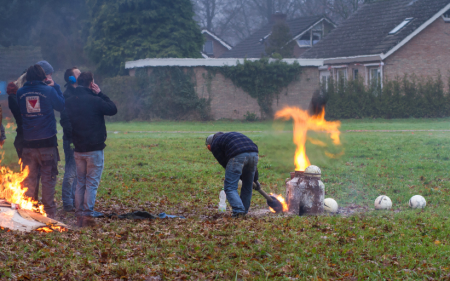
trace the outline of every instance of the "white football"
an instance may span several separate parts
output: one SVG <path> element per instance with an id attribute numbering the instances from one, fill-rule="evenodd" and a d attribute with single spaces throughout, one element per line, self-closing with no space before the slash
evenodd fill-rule
<path id="1" fill-rule="evenodd" d="M 324 198 L 324 208 L 325 212 L 334 213 L 336 213 L 338 210 L 338 204 L 334 199 L 330 198 L 326 198 L 325 200 Z"/>
<path id="2" fill-rule="evenodd" d="M 414 195 L 409 201 L 409 206 L 414 209 L 420 208 L 424 208 L 426 205 L 426 201 L 424 197 L 420 195 Z"/>
<path id="3" fill-rule="evenodd" d="M 238 188 L 242 188 L 242 180 L 239 180 L 238 184 Z"/>
<path id="4" fill-rule="evenodd" d="M 375 209 L 380 210 L 387 210 L 391 208 L 392 207 L 392 203 L 391 199 L 387 196 L 386 195 L 382 195 L 378 197 L 377 198 L 374 203 L 375 207 Z"/>

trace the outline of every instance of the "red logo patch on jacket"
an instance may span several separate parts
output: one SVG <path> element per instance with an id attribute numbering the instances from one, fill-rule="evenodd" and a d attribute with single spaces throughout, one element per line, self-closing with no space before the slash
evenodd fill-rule
<path id="1" fill-rule="evenodd" d="M 34 113 L 41 112 L 40 101 L 39 96 L 29 96 L 31 97 L 26 97 L 26 102 L 27 112 L 30 113 Z"/>

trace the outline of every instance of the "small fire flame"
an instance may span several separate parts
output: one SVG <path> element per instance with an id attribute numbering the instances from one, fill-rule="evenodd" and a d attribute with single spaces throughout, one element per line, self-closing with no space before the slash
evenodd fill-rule
<path id="1" fill-rule="evenodd" d="M 47 216 L 44 210 L 43 205 L 39 205 L 38 202 L 29 197 L 25 195 L 27 188 L 22 188 L 21 183 L 25 180 L 29 173 L 28 167 L 23 168 L 21 160 L 18 161 L 21 167 L 21 173 L 15 173 L 6 167 L 0 167 L 0 198 L 4 199 L 9 202 L 19 205 L 21 209 L 30 210 L 41 214 Z M 0 162 L 1 165 L 1 159 Z"/>
<path id="2" fill-rule="evenodd" d="M 281 194 L 280 195 L 276 195 L 272 193 L 269 194 L 274 197 L 281 203 L 283 208 L 283 212 L 287 212 L 288 210 L 288 206 L 286 202 L 285 201 L 285 200 Z M 269 207 L 269 209 L 271 212 L 276 213 L 276 212 L 273 208 Z"/>
<path id="3" fill-rule="evenodd" d="M 44 233 L 47 233 L 55 231 L 61 232 L 65 232 L 69 231 L 65 228 L 61 226 L 55 225 L 50 225 L 36 229 L 36 231 Z"/>
<path id="4" fill-rule="evenodd" d="M 16 130 L 16 127 L 15 123 L 11 121 L 11 118 L 7 117 L 5 117 L 5 119 L 7 122 L 7 124 L 5 128 L 7 129 L 11 129 L 10 128 L 14 130 L 15 128 Z"/>
<path id="5" fill-rule="evenodd" d="M 339 129 L 340 125 L 340 121 L 325 121 L 325 111 L 324 107 L 319 114 L 311 116 L 306 110 L 302 110 L 296 107 L 286 107 L 275 114 L 275 119 L 282 119 L 286 120 L 293 119 L 294 123 L 293 136 L 293 140 L 296 145 L 295 160 L 296 171 L 303 171 L 311 164 L 306 154 L 305 145 L 307 138 L 307 131 L 310 130 L 327 132 L 335 145 L 340 145 L 340 133 Z M 322 146 L 327 145 L 320 141 L 309 138 L 308 139 L 311 143 Z M 327 152 L 326 155 L 332 158 L 334 155 Z"/>

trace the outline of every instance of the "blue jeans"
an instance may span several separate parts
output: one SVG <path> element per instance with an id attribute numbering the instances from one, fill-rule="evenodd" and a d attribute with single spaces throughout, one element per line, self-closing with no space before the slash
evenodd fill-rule
<path id="1" fill-rule="evenodd" d="M 77 184 L 75 194 L 75 214 L 77 217 L 84 216 L 93 216 L 97 191 L 101 178 L 104 165 L 104 153 L 102 149 L 97 151 L 85 152 L 75 152 L 74 156 L 76 164 L 77 180 Z"/>
<path id="2" fill-rule="evenodd" d="M 71 141 L 64 138 L 63 141 L 63 147 L 65 155 L 65 172 L 62 184 L 62 194 L 63 208 L 66 210 L 70 210 L 74 208 L 75 194 L 76 186 L 77 182 L 76 175 L 76 165 L 74 155 L 74 150 L 70 147 Z"/>
<path id="3" fill-rule="evenodd" d="M 258 161 L 258 153 L 254 152 L 242 153 L 230 159 L 226 167 L 224 189 L 228 201 L 232 208 L 233 215 L 246 214 L 249 209 L 252 195 L 253 183 Z M 242 174 L 242 187 L 240 197 L 238 193 L 238 183 Z"/>

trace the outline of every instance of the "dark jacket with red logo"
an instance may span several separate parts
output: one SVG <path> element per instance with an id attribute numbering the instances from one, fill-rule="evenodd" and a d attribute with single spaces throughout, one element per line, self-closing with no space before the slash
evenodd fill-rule
<path id="1" fill-rule="evenodd" d="M 43 82 L 39 81 L 28 81 L 17 92 L 17 99 L 23 123 L 23 129 L 24 139 L 27 141 L 32 141 L 48 139 L 55 136 L 57 134 L 54 110 L 61 112 L 64 108 L 65 100 L 58 84 L 53 87 L 47 85 Z"/>

